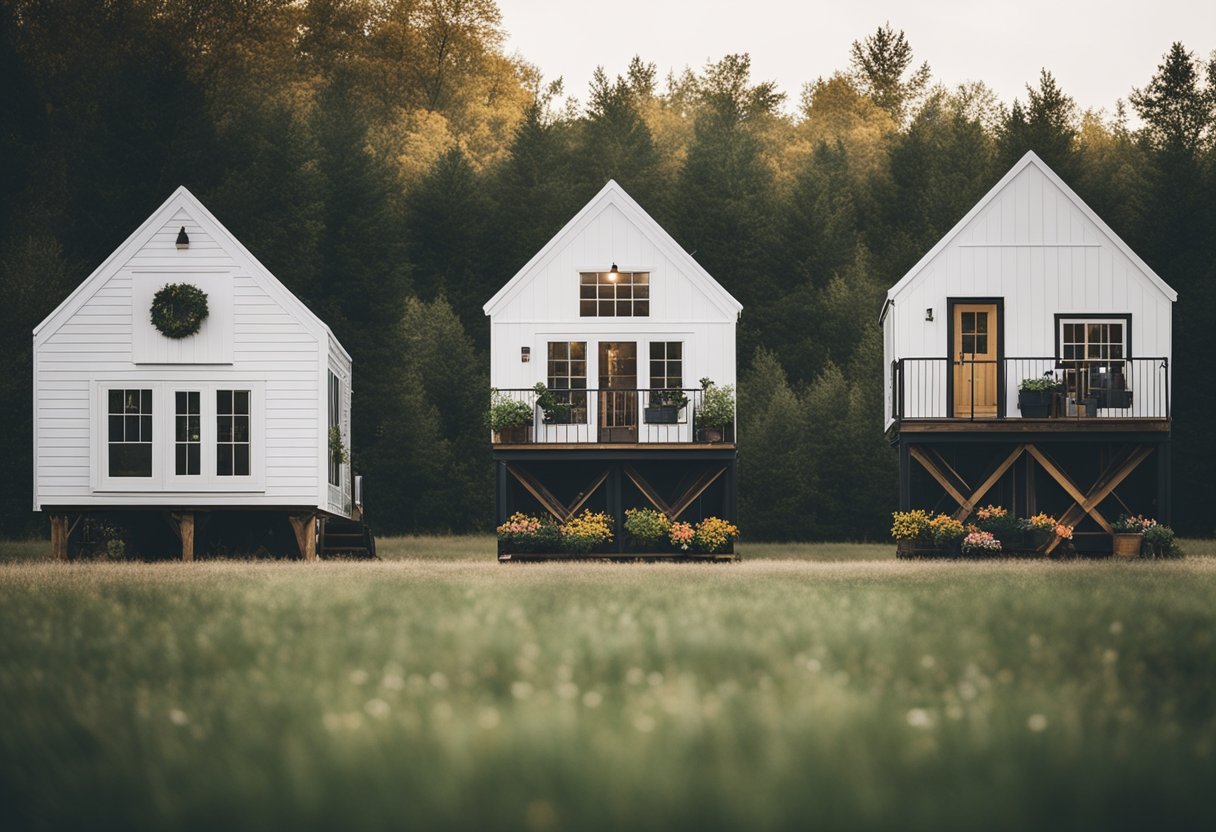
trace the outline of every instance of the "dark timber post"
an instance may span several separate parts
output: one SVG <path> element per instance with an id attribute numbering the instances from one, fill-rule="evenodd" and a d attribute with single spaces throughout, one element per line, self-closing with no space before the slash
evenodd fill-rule
<path id="1" fill-rule="evenodd" d="M 901 438 L 899 442 L 899 511 L 911 511 L 911 460 L 908 442 Z"/>
<path id="2" fill-rule="evenodd" d="M 738 520 L 737 513 L 737 458 L 732 455 L 727 472 L 727 479 L 724 489 L 724 519 L 733 524 L 737 524 Z"/>
<path id="3" fill-rule="evenodd" d="M 1156 448 L 1157 460 L 1157 518 L 1162 524 L 1170 525 L 1171 472 L 1170 443 L 1166 441 L 1158 444 Z"/>
<path id="4" fill-rule="evenodd" d="M 610 466 L 607 495 L 607 506 L 609 515 L 613 518 L 615 549 L 617 553 L 623 553 L 623 538 L 622 476 L 621 465 L 617 462 Z"/>
<path id="5" fill-rule="evenodd" d="M 496 492 L 496 511 L 497 525 L 503 524 L 509 518 L 508 489 L 508 480 L 507 463 L 500 459 L 496 464 L 497 487 Z"/>

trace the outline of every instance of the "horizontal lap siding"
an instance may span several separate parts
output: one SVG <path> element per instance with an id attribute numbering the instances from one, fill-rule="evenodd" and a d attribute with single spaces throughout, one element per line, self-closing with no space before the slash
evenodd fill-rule
<path id="1" fill-rule="evenodd" d="M 193 221 L 180 214 L 163 226 L 93 297 L 40 346 L 37 362 L 37 453 L 39 500 L 42 504 L 69 503 L 118 505 L 159 504 L 167 498 L 153 493 L 111 496 L 90 494 L 90 468 L 94 440 L 89 436 L 91 380 L 129 378 L 221 381 L 231 374 L 233 379 L 262 380 L 265 385 L 265 491 L 235 495 L 216 493 L 185 495 L 174 493 L 170 500 L 215 505 L 316 505 L 323 460 L 317 457 L 325 420 L 323 391 L 318 388 L 321 349 L 311 333 Z M 232 366 L 132 365 L 132 269 L 180 268 L 184 265 L 205 269 L 232 269 L 235 308 Z M 185 225 L 192 242 L 186 251 L 177 251 L 174 244 L 179 226 Z M 179 275 L 188 282 L 189 272 Z"/>

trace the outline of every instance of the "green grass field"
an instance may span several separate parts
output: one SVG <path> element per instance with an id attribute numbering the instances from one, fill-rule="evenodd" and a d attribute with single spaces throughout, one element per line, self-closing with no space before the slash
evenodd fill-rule
<path id="1" fill-rule="evenodd" d="M 745 546 L 740 564 L 495 564 L 489 537 L 386 539 L 380 563 L 57 564 L 20 560 L 43 554 L 37 544 L 0 547 L 0 697 L 0 825 L 4 828 L 368 828 L 679 829 L 792 828 L 1214 828 L 1216 817 L 1216 552 L 1210 542 L 1189 541 L 1187 560 L 1167 562 L 897 562 L 890 547 L 841 544 Z"/>

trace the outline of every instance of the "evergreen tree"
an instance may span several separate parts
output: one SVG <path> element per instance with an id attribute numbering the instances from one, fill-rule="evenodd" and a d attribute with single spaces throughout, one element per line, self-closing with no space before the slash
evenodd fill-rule
<path id="1" fill-rule="evenodd" d="M 812 462 L 802 450 L 811 425 L 807 424 L 798 398 L 791 388 L 781 363 L 773 353 L 758 348 L 749 371 L 741 378 L 739 389 L 740 452 L 738 468 L 740 503 L 740 522 L 751 539 L 788 540 L 805 537 L 809 530 L 808 522 L 813 505 L 805 483 Z"/>
<path id="2" fill-rule="evenodd" d="M 649 211 L 653 211 L 663 191 L 662 170 L 658 153 L 640 108 L 642 97 L 652 94 L 654 66 L 643 64 L 635 57 L 628 78 L 619 76 L 611 82 L 601 68 L 597 68 L 592 79 L 586 120 L 582 123 L 582 143 L 577 162 L 589 190 L 598 190 L 610 179 L 615 179 L 626 191 Z"/>
<path id="3" fill-rule="evenodd" d="M 896 124 L 902 124 L 918 100 L 926 92 L 932 73 L 927 62 L 914 69 L 912 49 L 903 31 L 895 32 L 888 22 L 862 41 L 854 41 L 850 50 L 852 73 L 862 91 L 887 112 Z"/>
<path id="4" fill-rule="evenodd" d="M 1061 90 L 1051 73 L 1042 69 L 1037 90 L 1027 85 L 1028 104 L 1024 106 L 1016 99 L 999 133 L 997 152 L 999 166 L 1008 169 L 1028 151 L 1032 150 L 1066 181 L 1073 181 L 1077 170 L 1076 145 L 1078 134 L 1078 122 L 1075 102 Z"/>

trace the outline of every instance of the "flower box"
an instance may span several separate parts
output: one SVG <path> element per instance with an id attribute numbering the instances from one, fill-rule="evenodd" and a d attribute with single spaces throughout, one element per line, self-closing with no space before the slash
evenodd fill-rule
<path id="1" fill-rule="evenodd" d="M 649 406 L 644 408 L 645 421 L 649 424 L 674 424 L 678 422 L 679 407 L 672 405 L 660 405 L 658 406 Z"/>
<path id="2" fill-rule="evenodd" d="M 525 425 L 516 427 L 502 428 L 494 433 L 494 442 L 498 444 L 524 444 L 528 442 L 528 437 L 529 427 Z"/>
<path id="3" fill-rule="evenodd" d="M 1055 390 L 1019 390 L 1018 395 L 1018 406 L 1023 418 L 1046 418 L 1051 415 L 1052 401 L 1055 394 Z"/>

